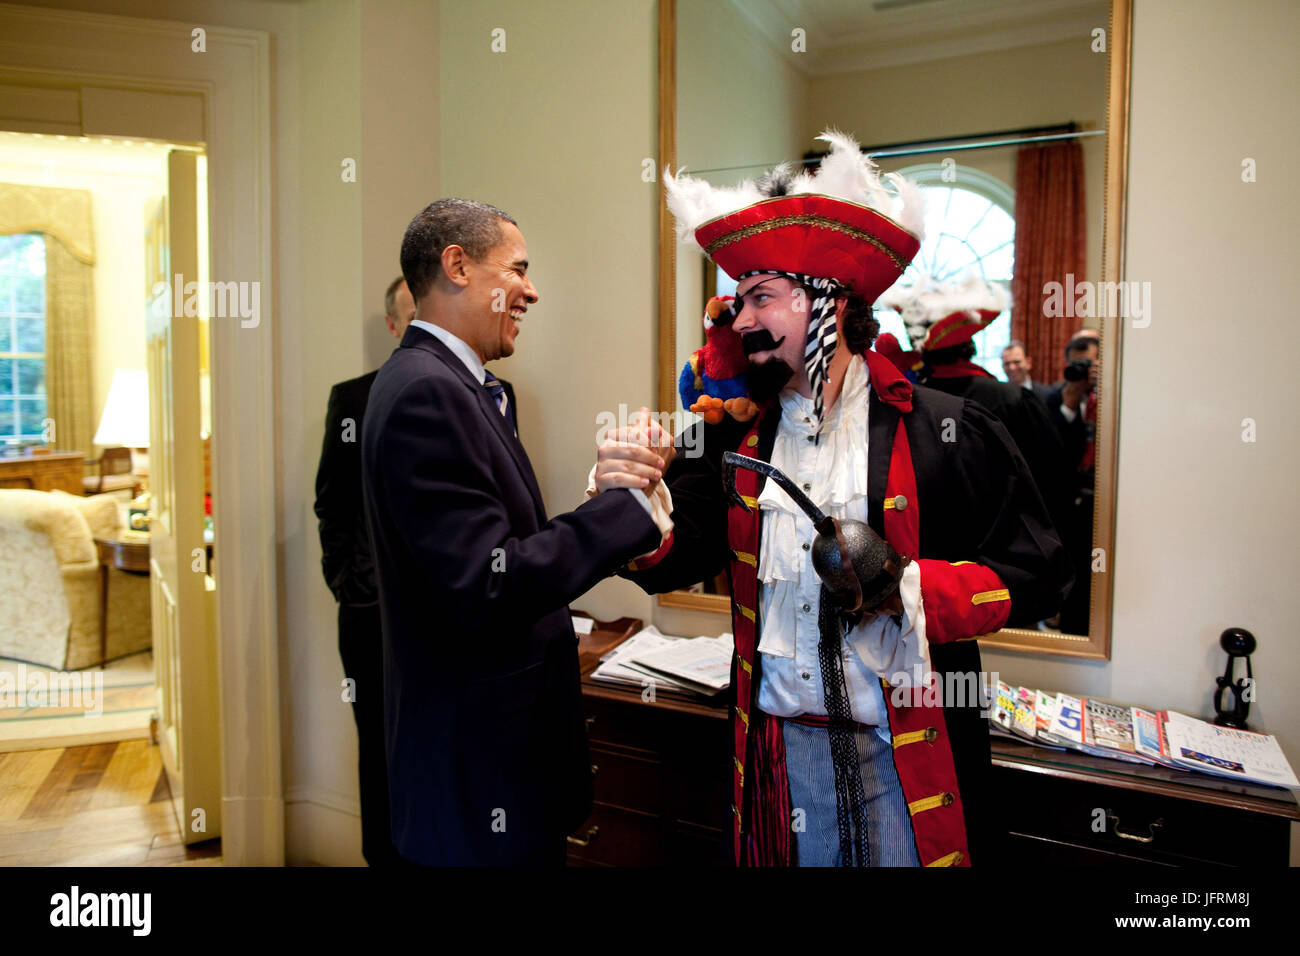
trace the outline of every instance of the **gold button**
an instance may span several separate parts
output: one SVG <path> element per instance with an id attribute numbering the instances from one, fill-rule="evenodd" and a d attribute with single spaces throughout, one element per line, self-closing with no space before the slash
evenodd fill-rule
<path id="1" fill-rule="evenodd" d="M 925 740 L 931 743 L 938 738 L 938 733 L 937 729 L 933 727 L 928 727 L 925 732 Z"/>
<path id="2" fill-rule="evenodd" d="M 904 510 L 907 506 L 908 502 L 905 496 L 901 495 L 896 495 L 893 500 L 894 502 L 894 509 L 898 511 Z"/>
<path id="3" fill-rule="evenodd" d="M 758 435 L 752 435 L 747 438 L 746 443 L 747 447 L 755 447 L 758 443 Z"/>
<path id="4" fill-rule="evenodd" d="M 942 797 L 942 803 L 945 807 L 953 805 L 954 800 L 953 793 L 945 792 Z"/>

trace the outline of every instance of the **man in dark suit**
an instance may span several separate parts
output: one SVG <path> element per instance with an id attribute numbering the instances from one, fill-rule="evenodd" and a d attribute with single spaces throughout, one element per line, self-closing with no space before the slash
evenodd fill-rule
<path id="1" fill-rule="evenodd" d="M 627 444 L 625 473 L 604 477 L 611 491 L 548 521 L 528 457 L 516 436 L 511 410 L 484 364 L 512 354 L 521 318 L 539 296 L 529 280 L 525 239 L 512 218 L 494 206 L 446 198 L 430 205 L 413 219 L 402 241 L 401 267 L 417 304 L 417 316 L 374 382 L 362 431 L 363 493 L 373 542 L 383 628 L 386 724 L 393 840 L 404 859 L 423 865 L 563 865 L 566 834 L 580 825 L 590 810 L 591 775 L 581 703 L 576 639 L 566 604 L 631 560 L 656 549 L 663 539 L 642 493 L 660 478 L 663 458 L 651 448 Z"/>
<path id="2" fill-rule="evenodd" d="M 972 360 L 977 352 L 974 343 L 967 341 L 944 348 L 923 351 L 929 371 L 923 382 L 925 386 L 978 403 L 1006 428 L 1024 459 L 1040 495 L 1054 524 L 1058 525 L 1066 516 L 1071 477 L 1066 468 L 1061 438 L 1054 422 L 1042 400 L 1030 389 L 999 381 Z"/>
<path id="3" fill-rule="evenodd" d="M 1065 633 L 1081 634 L 1089 631 L 1090 587 L 1092 563 L 1095 469 L 1094 456 L 1097 406 L 1096 389 L 1099 367 L 1099 331 L 1085 327 L 1074 333 L 1065 350 L 1066 376 L 1053 386 L 1046 404 L 1061 435 L 1067 468 L 1070 476 L 1069 513 L 1061 522 L 1060 529 L 1074 569 L 1075 581 L 1061 612 L 1060 629 Z"/>
<path id="4" fill-rule="evenodd" d="M 378 374 L 377 370 L 333 386 L 329 399 L 324 438 L 316 480 L 316 509 L 322 548 L 322 569 L 327 584 L 338 603 L 339 647 L 358 733 L 363 856 L 372 867 L 401 863 L 391 840 L 387 764 L 385 750 L 382 681 L 383 654 L 378 594 L 361 490 L 361 456 L 359 434 L 372 384 Z M 415 305 L 404 278 L 397 276 L 385 292 L 385 324 L 390 335 L 400 340 L 415 313 Z M 511 404 L 515 397 L 510 382 L 501 381 Z"/>
<path id="5" fill-rule="evenodd" d="M 382 653 L 379 608 L 371 550 L 362 507 L 359 433 L 369 394 L 377 370 L 333 386 L 329 397 L 322 450 L 316 478 L 315 512 L 318 517 L 324 579 L 338 602 L 338 644 L 358 732 L 358 744 L 363 856 L 373 868 L 400 862 L 390 837 L 387 770 L 383 736 Z M 385 323 L 389 333 L 399 340 L 415 313 L 415 305 L 403 278 L 399 276 L 389 285 L 385 295 Z"/>

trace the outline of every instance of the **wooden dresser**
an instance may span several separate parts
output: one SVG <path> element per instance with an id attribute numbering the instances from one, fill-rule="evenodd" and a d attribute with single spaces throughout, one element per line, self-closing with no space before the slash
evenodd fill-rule
<path id="1" fill-rule="evenodd" d="M 84 454 L 78 452 L 33 455 L 29 453 L 18 457 L 0 457 L 0 488 L 49 491 L 57 489 L 78 495 L 83 495 Z"/>
<path id="2" fill-rule="evenodd" d="M 593 773 L 594 807 L 591 817 L 568 840 L 569 865 L 598 866 L 731 866 L 731 751 L 729 710 L 722 697 L 713 702 L 657 689 L 653 703 L 642 699 L 642 689 L 596 682 L 587 675 L 599 664 L 598 656 L 612 641 L 641 629 L 640 620 L 627 618 L 598 624 L 592 636 L 580 638 L 582 685 Z"/>
<path id="3" fill-rule="evenodd" d="M 1075 752 L 1050 750 L 995 736 L 992 741 L 995 786 L 999 794 L 1021 794 L 1014 802 L 1003 801 L 1001 826 L 1008 851 L 1019 864 L 1048 863 L 1067 866 L 1136 865 L 1288 866 L 1291 822 L 1300 820 L 1300 808 L 1290 790 L 1246 784 L 1202 774 L 1120 762 Z"/>
<path id="4" fill-rule="evenodd" d="M 994 736 L 992 743 L 994 784 L 999 794 L 1015 795 L 1001 801 L 1000 831 L 1005 849 L 1019 865 L 1038 863 L 1072 866 L 1288 865 L 1291 822 L 1300 820 L 1300 807 L 1288 790 L 1246 785 L 1207 776 L 1044 749 Z M 659 691 L 654 702 L 643 701 L 641 689 L 606 684 L 589 679 L 597 656 L 584 654 L 582 684 L 594 778 L 594 810 L 589 820 L 569 838 L 569 865 L 622 866 L 731 866 L 731 751 L 728 707 L 722 700 L 706 701 Z M 639 623 L 624 618 L 613 628 L 637 627 Z"/>

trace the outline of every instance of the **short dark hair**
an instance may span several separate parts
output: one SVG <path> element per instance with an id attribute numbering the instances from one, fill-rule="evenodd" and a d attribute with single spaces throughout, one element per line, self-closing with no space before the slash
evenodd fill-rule
<path id="1" fill-rule="evenodd" d="M 395 297 L 397 289 L 405 280 L 403 276 L 399 275 L 390 283 L 386 290 L 384 298 L 385 314 L 387 316 L 396 318 L 395 311 Z"/>
<path id="2" fill-rule="evenodd" d="M 1065 356 L 1068 361 L 1075 355 L 1083 353 L 1092 347 L 1100 348 L 1099 338 L 1085 333 L 1093 330 L 1080 330 L 1067 344 L 1065 348 Z"/>
<path id="3" fill-rule="evenodd" d="M 1002 354 L 1013 348 L 1018 348 L 1027 355 L 1027 349 L 1022 341 L 1013 339 L 1009 341 L 1002 351 Z"/>
<path id="4" fill-rule="evenodd" d="M 516 221 L 501 209 L 486 203 L 456 198 L 444 198 L 431 203 L 413 218 L 403 237 L 400 256 L 402 272 L 414 300 L 420 300 L 436 280 L 442 269 L 441 254 L 450 245 L 459 245 L 472 260 L 480 260 L 502 240 L 501 221 L 517 225 Z"/>
<path id="5" fill-rule="evenodd" d="M 974 357 L 977 351 L 973 342 L 969 341 L 957 345 L 938 349 L 924 351 L 925 361 L 932 366 L 949 365 L 961 360 L 968 360 Z"/>

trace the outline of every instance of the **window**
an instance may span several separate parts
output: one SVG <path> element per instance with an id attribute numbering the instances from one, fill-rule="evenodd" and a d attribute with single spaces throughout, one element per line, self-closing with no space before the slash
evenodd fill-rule
<path id="1" fill-rule="evenodd" d="M 0 235 L 0 443 L 14 444 L 42 439 L 46 410 L 45 377 L 46 342 L 45 327 L 45 246 L 43 237 L 37 234 Z"/>
<path id="2" fill-rule="evenodd" d="M 949 168 L 946 183 L 944 165 L 933 163 L 903 168 L 897 171 L 920 184 L 926 199 L 926 236 L 915 259 L 899 281 L 907 286 L 924 273 L 941 282 L 957 280 L 973 274 L 990 281 L 1011 282 L 1014 254 L 1014 193 L 1004 182 L 973 168 L 959 165 Z M 973 361 L 1002 379 L 1001 353 L 1011 338 L 1011 309 L 972 339 L 978 351 Z M 892 332 L 905 349 L 909 341 L 899 315 L 893 310 L 879 309 L 876 313 L 882 332 Z"/>

